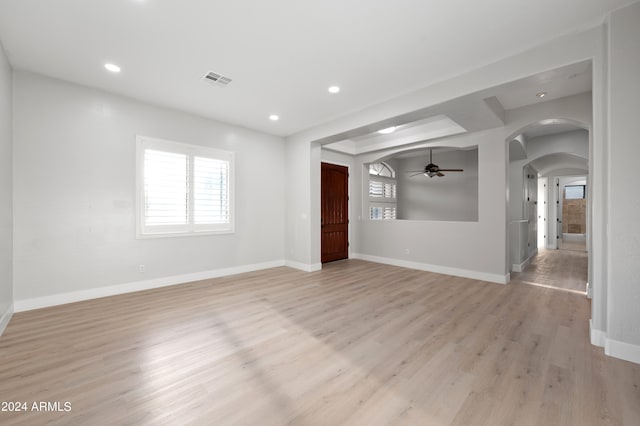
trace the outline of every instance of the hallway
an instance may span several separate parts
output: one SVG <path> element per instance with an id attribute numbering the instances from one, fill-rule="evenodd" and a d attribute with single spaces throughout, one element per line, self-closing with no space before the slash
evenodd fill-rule
<path id="1" fill-rule="evenodd" d="M 512 273 L 512 281 L 561 289 L 573 292 L 586 293 L 586 285 L 588 277 L 588 253 L 583 251 L 563 250 L 541 250 L 532 260 L 522 273 Z"/>

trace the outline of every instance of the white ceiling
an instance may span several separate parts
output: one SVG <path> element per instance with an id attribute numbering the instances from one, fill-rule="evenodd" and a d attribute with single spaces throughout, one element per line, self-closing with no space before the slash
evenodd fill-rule
<path id="1" fill-rule="evenodd" d="M 386 149 L 444 137 L 466 132 L 465 129 L 445 115 L 435 115 L 424 119 L 397 126 L 395 132 L 388 134 L 381 134 L 376 132 L 328 144 L 322 147 L 343 153 L 354 155 L 377 151 Z"/>
<path id="2" fill-rule="evenodd" d="M 408 150 L 413 145 L 456 134 L 484 130 L 505 125 L 504 114 L 505 110 L 548 101 L 590 91 L 592 86 L 592 67 L 590 61 L 583 61 L 506 83 L 458 98 L 413 113 L 406 124 L 402 121 L 389 121 L 389 125 L 394 124 L 398 125 L 397 130 L 390 134 L 383 135 L 374 131 L 359 129 L 361 134 L 355 131 L 349 132 L 357 136 L 346 137 L 324 146 L 324 148 L 353 155 L 379 151 L 392 147 L 405 146 Z M 575 125 L 562 123 L 555 120 L 549 120 L 529 127 L 525 133 L 526 139 L 578 129 Z M 548 95 L 540 99 L 535 95 L 544 90 Z M 513 149 L 510 158 L 515 159 Z M 507 109 L 503 102 L 512 107 Z"/>
<path id="3" fill-rule="evenodd" d="M 608 11 L 633 2 L 628 0 L 534 0 L 526 1 L 500 0 L 483 1 L 419 0 L 378 1 L 364 0 L 324 0 L 311 3 L 293 0 L 238 0 L 231 2 L 208 0 L 177 1 L 173 0 L 1 0 L 0 5 L 0 39 L 13 67 L 111 91 L 149 102 L 279 135 L 289 135 L 501 59 L 563 34 L 600 24 Z M 225 89 L 201 82 L 201 76 L 211 70 L 234 79 Z M 521 104 L 520 98 L 531 94 L 515 93 L 497 97 L 507 107 Z M 106 61 L 118 64 L 124 70 L 118 75 L 109 74 L 102 66 Z M 336 84 L 343 90 L 337 95 L 328 94 L 327 87 Z M 269 114 L 279 114 L 279 122 L 268 121 Z"/>
<path id="4" fill-rule="evenodd" d="M 541 157 L 531 162 L 530 165 L 542 176 L 547 176 L 553 173 L 557 176 L 579 174 L 584 175 L 588 175 L 588 160 L 568 153 L 556 153 Z"/>
<path id="5" fill-rule="evenodd" d="M 529 76 L 515 81 L 507 82 L 495 87 L 488 88 L 480 92 L 466 97 L 482 98 L 484 108 L 501 111 L 511 110 L 535 104 L 547 102 L 557 99 L 592 91 L 592 64 L 590 60 L 584 61 L 575 63 Z M 560 123 L 552 120 L 536 125 L 527 130 L 526 138 L 561 132 L 569 130 L 569 126 L 563 128 Z M 538 93 L 545 93 L 545 97 L 538 97 Z M 478 129 L 489 128 L 483 126 Z M 459 101 L 465 100 L 462 97 Z"/>
<path id="6" fill-rule="evenodd" d="M 591 90 L 592 84 L 592 69 L 591 62 L 587 61 L 544 72 L 530 77 L 526 79 L 528 84 L 519 84 L 519 87 L 511 87 L 505 85 L 504 91 L 496 94 L 496 97 L 506 111 L 535 103 L 544 102 L 589 91 Z M 529 90 L 534 86 L 538 92 L 533 93 Z M 540 98 L 535 96 L 540 93 L 545 93 L 544 97 Z"/>
<path id="7" fill-rule="evenodd" d="M 533 126 L 527 129 L 524 133 L 527 140 L 548 135 L 561 133 L 583 129 L 573 124 L 558 122 L 554 122 L 552 121 L 548 123 L 540 123 L 539 125 Z"/>

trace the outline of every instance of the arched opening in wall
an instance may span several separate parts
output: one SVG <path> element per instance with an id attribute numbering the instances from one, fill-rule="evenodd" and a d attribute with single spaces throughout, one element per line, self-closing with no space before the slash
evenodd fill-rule
<path id="1" fill-rule="evenodd" d="M 513 272 L 517 272 L 516 278 L 523 281 L 540 283 L 582 293 L 587 291 L 589 257 L 588 246 L 591 215 L 589 199 L 589 159 L 590 131 L 587 125 L 571 120 L 549 119 L 527 125 L 509 139 L 509 246 Z M 561 278 L 561 271 L 572 271 L 567 278 Z M 571 250 L 573 253 L 563 253 L 562 250 Z"/>

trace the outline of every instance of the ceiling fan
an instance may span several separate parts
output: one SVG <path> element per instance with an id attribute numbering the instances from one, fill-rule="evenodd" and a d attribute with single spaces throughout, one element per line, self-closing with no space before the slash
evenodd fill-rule
<path id="1" fill-rule="evenodd" d="M 430 149 L 430 158 L 429 162 L 422 171 L 408 171 L 408 173 L 415 173 L 409 176 L 411 177 L 416 176 L 422 174 L 431 178 L 435 176 L 441 177 L 445 176 L 443 172 L 463 172 L 463 169 L 442 169 L 437 165 L 433 163 L 432 156 L 432 149 Z"/>

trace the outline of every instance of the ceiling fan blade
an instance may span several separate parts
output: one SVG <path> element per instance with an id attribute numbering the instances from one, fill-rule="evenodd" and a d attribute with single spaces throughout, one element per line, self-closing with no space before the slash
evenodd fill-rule
<path id="1" fill-rule="evenodd" d="M 409 171 L 405 171 L 405 173 L 424 173 L 424 168 L 423 170 L 417 171 L 418 170 Z"/>
<path id="2" fill-rule="evenodd" d="M 439 171 L 452 172 L 462 172 L 465 170 L 461 169 L 438 169 Z"/>
<path id="3" fill-rule="evenodd" d="M 424 174 L 424 173 L 422 170 L 421 172 L 417 172 L 413 174 L 412 174 L 408 177 L 412 177 Z"/>
<path id="4" fill-rule="evenodd" d="M 439 172 L 437 174 L 438 177 L 442 177 L 445 176 L 443 173 Z"/>

